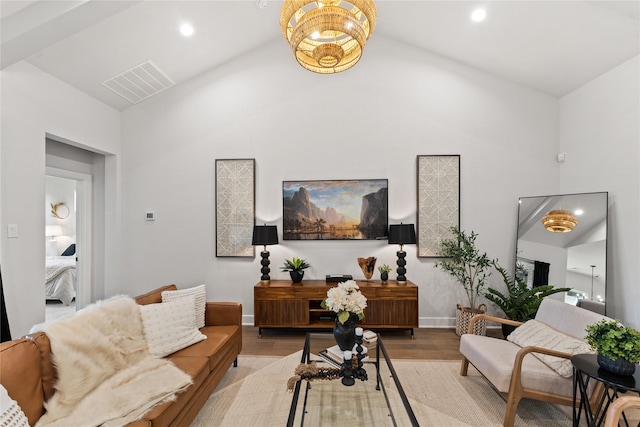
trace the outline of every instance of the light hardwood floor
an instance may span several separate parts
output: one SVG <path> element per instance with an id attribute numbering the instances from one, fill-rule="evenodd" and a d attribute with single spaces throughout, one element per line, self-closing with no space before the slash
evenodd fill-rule
<path id="1" fill-rule="evenodd" d="M 458 350 L 459 346 L 459 339 L 454 329 L 434 328 L 415 328 L 414 333 L 414 339 L 411 339 L 409 331 L 381 331 L 381 335 L 390 358 L 395 359 L 455 360 L 461 360 L 461 355 Z M 304 343 L 306 330 L 263 329 L 262 338 L 258 334 L 258 328 L 250 326 L 243 326 L 243 344 L 242 355 L 254 355 L 285 356 L 302 349 Z M 489 328 L 486 335 L 502 338 L 502 333 L 500 329 Z M 331 334 L 327 334 L 326 347 L 335 344 Z"/>

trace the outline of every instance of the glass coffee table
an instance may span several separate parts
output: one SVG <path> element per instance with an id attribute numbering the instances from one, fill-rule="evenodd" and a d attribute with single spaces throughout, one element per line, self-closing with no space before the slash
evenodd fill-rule
<path id="1" fill-rule="evenodd" d="M 366 371 L 366 380 L 356 379 L 352 386 L 343 385 L 342 378 L 326 379 L 300 380 L 295 384 L 287 426 L 354 425 L 396 426 L 419 426 L 414 414 L 383 344 L 382 339 L 379 335 L 377 341 L 370 344 L 363 343 L 367 348 L 368 357 L 363 360 L 363 367 Z M 329 358 L 321 357 L 320 353 L 336 343 L 330 333 L 307 333 L 301 359 L 301 365 L 315 362 L 318 368 L 340 369 L 341 365 Z"/>

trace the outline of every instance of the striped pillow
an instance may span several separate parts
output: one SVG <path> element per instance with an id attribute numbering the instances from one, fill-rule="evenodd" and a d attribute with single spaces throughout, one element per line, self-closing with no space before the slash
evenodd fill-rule
<path id="1" fill-rule="evenodd" d="M 175 301 L 177 299 L 191 296 L 195 296 L 195 321 L 197 328 L 201 328 L 205 326 L 205 316 L 206 294 L 206 285 L 203 284 L 198 286 L 186 289 L 171 291 L 163 291 L 161 294 L 163 302 Z"/>

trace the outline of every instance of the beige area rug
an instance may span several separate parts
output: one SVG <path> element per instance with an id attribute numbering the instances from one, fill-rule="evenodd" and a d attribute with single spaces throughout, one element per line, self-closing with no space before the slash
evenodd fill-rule
<path id="1" fill-rule="evenodd" d="M 421 361 L 397 360 L 393 363 L 420 426 L 497 426 L 502 426 L 506 404 L 473 367 L 469 367 L 469 377 L 459 376 L 459 362 L 445 361 Z M 239 368 L 231 368 L 221 383 L 200 412 L 190 427 L 232 426 L 237 427 L 270 426 L 286 426 L 292 395 L 286 389 L 286 382 L 299 362 L 301 354 L 299 352 L 283 358 L 265 357 L 239 357 Z M 554 405 L 524 399 L 519 406 L 515 426 L 534 426 L 547 427 L 572 425 L 568 408 L 560 409 Z M 338 425 L 352 414 L 343 414 L 344 418 L 337 420 L 310 421 L 309 425 Z M 391 425 L 389 418 L 385 416 L 373 425 Z M 351 423 L 348 425 L 372 425 L 368 420 L 362 423 Z M 356 386 L 343 388 L 347 390 L 355 390 Z M 320 405 L 332 405 L 327 400 Z M 327 383 L 315 381 L 311 384 Z M 300 420 L 296 419 L 296 425 L 300 425 Z M 375 382 L 371 377 L 368 382 Z M 406 423 L 399 422 L 400 427 Z"/>

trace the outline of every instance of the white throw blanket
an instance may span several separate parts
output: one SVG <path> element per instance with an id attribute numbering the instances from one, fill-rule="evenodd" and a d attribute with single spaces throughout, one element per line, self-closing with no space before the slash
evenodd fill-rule
<path id="1" fill-rule="evenodd" d="M 47 334 L 51 342 L 52 358 L 58 373 L 55 393 L 45 405 L 47 411 L 35 426 L 60 427 L 121 426 L 138 419 L 155 405 L 175 398 L 175 394 L 187 388 L 192 382 L 190 377 L 166 359 L 155 359 L 149 354 L 138 307 L 131 297 L 121 296 L 91 305 L 72 316 L 35 327 Z"/>

